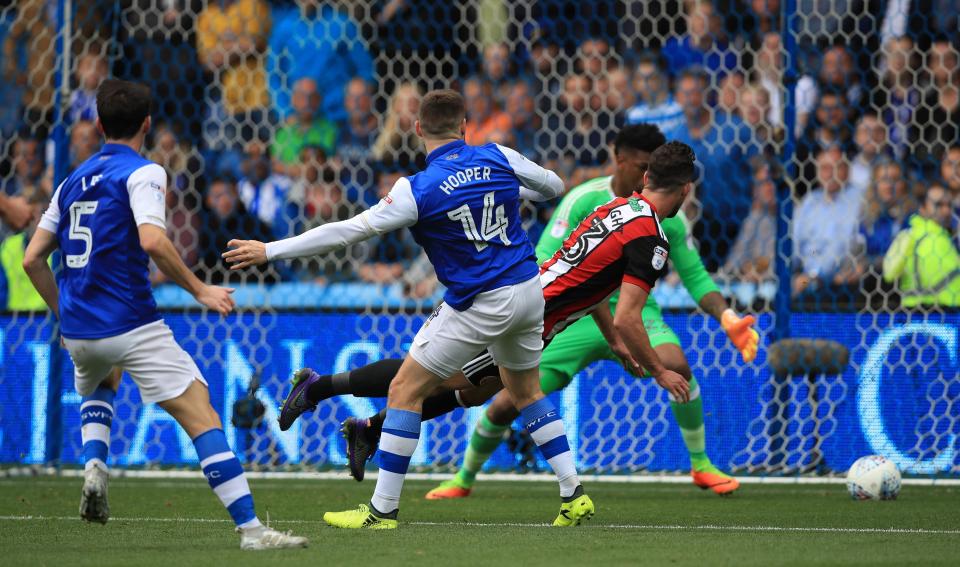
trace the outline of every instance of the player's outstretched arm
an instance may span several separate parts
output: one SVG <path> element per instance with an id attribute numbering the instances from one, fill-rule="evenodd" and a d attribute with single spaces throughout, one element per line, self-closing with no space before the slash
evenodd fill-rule
<path id="1" fill-rule="evenodd" d="M 642 369 L 640 365 L 631 353 L 623 339 L 614 327 L 614 318 L 609 306 L 609 301 L 604 301 L 601 305 L 594 310 L 591 314 L 593 318 L 612 351 L 621 361 L 626 369 L 631 373 L 636 375 L 640 373 Z"/>
<path id="2" fill-rule="evenodd" d="M 647 290 L 635 284 L 624 282 L 621 285 L 621 292 L 614 320 L 614 328 L 622 337 L 633 356 L 656 380 L 659 385 L 665 389 L 679 402 L 686 403 L 689 398 L 689 385 L 681 375 L 665 367 L 651 344 L 642 319 L 642 310 L 649 294 Z"/>
<path id="3" fill-rule="evenodd" d="M 231 295 L 235 289 L 203 284 L 189 269 L 184 263 L 166 234 L 165 230 L 153 224 L 142 224 L 137 227 L 142 248 L 154 261 L 162 272 L 178 285 L 190 293 L 202 305 L 223 315 L 229 314 L 236 305 Z"/>
<path id="4" fill-rule="evenodd" d="M 325 224 L 294 237 L 268 243 L 251 240 L 232 239 L 228 243 L 230 249 L 221 256 L 231 265 L 231 271 L 266 263 L 267 261 L 314 256 L 338 250 L 380 234 L 411 226 L 418 221 L 418 208 L 409 181 L 405 178 L 400 178 L 388 195 L 372 208 L 348 220 Z"/>
<path id="5" fill-rule="evenodd" d="M 57 318 L 59 318 L 58 301 L 58 289 L 54 275 L 48 263 L 49 256 L 58 246 L 55 234 L 43 228 L 38 228 L 30 240 L 24 255 L 23 267 L 33 285 Z"/>

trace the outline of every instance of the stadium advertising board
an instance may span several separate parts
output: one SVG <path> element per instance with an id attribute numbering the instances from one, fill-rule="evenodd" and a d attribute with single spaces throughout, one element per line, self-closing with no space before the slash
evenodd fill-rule
<path id="1" fill-rule="evenodd" d="M 692 345 L 690 314 L 667 313 L 666 320 L 680 335 L 701 385 L 711 458 L 735 469 L 763 472 L 783 465 L 791 472 L 818 469 L 845 471 L 858 456 L 877 452 L 888 457 L 907 473 L 938 474 L 957 467 L 955 444 L 958 422 L 950 401 L 960 395 L 958 364 L 960 314 L 925 316 L 796 313 L 790 323 L 795 337 L 829 338 L 849 347 L 852 366 L 841 376 L 774 378 L 767 369 L 765 345 L 754 365 L 744 367 L 729 346 Z M 322 403 L 318 410 L 283 433 L 275 426 L 276 410 L 292 370 L 307 365 L 325 372 L 337 372 L 403 352 L 423 317 L 406 315 L 376 316 L 323 313 L 272 314 L 255 337 L 241 335 L 248 314 L 237 316 L 227 338 L 225 324 L 202 342 L 188 340 L 200 314 L 169 314 L 166 319 L 189 353 L 203 348 L 202 360 L 213 361 L 201 367 L 210 385 L 213 404 L 222 414 L 228 438 L 247 461 L 268 465 L 339 466 L 345 462 L 338 424 L 349 415 L 366 415 L 382 407 L 383 401 L 346 397 Z M 636 380 L 608 361 L 579 377 L 554 400 L 564 411 L 569 431 L 580 432 L 572 441 L 581 471 L 685 470 L 689 464 L 663 392 L 650 380 Z M 79 398 L 73 390 L 70 359 L 47 341 L 51 327 L 44 322 L 11 324 L 9 317 L 0 317 L 3 347 L 0 358 L 0 463 L 48 463 L 57 450 L 64 465 L 80 463 Z M 196 455 L 188 438 L 158 406 L 142 406 L 130 379 L 125 379 L 117 398 L 111 449 L 111 461 L 120 466 L 196 464 Z M 413 461 L 416 467 L 458 463 L 479 409 L 458 410 L 429 424 Z M 263 381 L 257 395 L 267 409 L 259 436 L 230 424 L 230 407 L 245 395 L 255 374 Z M 372 330 L 384 325 L 400 330 L 393 345 L 358 340 L 357 328 Z M 495 468 L 512 468 L 514 456 L 501 446 L 491 462 Z M 769 315 L 763 315 L 759 327 L 770 328 Z M 717 334 L 698 332 L 701 342 Z"/>

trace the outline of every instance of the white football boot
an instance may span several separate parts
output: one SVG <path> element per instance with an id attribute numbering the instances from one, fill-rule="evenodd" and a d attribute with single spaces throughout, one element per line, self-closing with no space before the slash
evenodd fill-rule
<path id="1" fill-rule="evenodd" d="M 88 522 L 95 522 L 106 524 L 109 518 L 109 510 L 107 489 L 108 485 L 109 473 L 98 466 L 93 466 L 85 471 L 84 480 L 79 510 L 81 518 Z"/>
<path id="2" fill-rule="evenodd" d="M 307 547 L 308 541 L 306 537 L 295 536 L 290 532 L 282 532 L 272 529 L 267 526 L 262 526 L 258 528 L 248 529 L 243 529 L 237 528 L 237 531 L 241 533 L 241 542 L 240 546 L 242 550 L 264 550 L 277 549 L 300 548 Z"/>

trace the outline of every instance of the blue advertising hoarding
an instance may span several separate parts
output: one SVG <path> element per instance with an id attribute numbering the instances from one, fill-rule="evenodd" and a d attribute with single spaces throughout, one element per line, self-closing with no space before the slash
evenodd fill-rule
<path id="1" fill-rule="evenodd" d="M 702 389 L 709 452 L 715 463 L 748 470 L 763 462 L 803 467 L 814 452 L 818 466 L 842 472 L 859 456 L 881 452 L 910 473 L 935 474 L 957 469 L 956 436 L 960 429 L 960 382 L 958 362 L 959 315 L 795 314 L 790 322 L 794 337 L 828 338 L 850 348 L 852 366 L 841 376 L 820 377 L 814 386 L 803 377 L 783 384 L 768 373 L 764 348 L 753 365 L 743 365 L 714 323 L 698 315 L 668 313 L 665 317 L 681 338 Z M 228 438 L 248 461 L 268 465 L 338 466 L 345 462 L 337 425 L 349 415 L 365 415 L 382 407 L 383 401 L 346 397 L 326 402 L 286 433 L 275 426 L 276 404 L 285 392 L 287 378 L 296 367 L 311 366 L 323 372 L 338 372 L 403 352 L 424 317 L 398 314 L 374 316 L 346 313 L 246 313 L 221 322 L 209 315 L 182 313 L 165 317 L 181 344 L 195 357 L 210 385 L 212 404 L 223 416 Z M 684 470 L 689 466 L 678 430 L 670 417 L 666 395 L 649 380 L 639 381 L 605 361 L 554 396 L 565 416 L 581 470 Z M 0 463 L 80 462 L 79 397 L 72 390 L 72 365 L 64 352 L 50 346 L 48 323 L 0 317 L 3 348 L 0 360 Z M 129 377 L 118 394 L 111 447 L 111 462 L 121 466 L 194 464 L 197 460 L 190 441 L 157 406 L 143 406 Z M 457 464 L 481 407 L 458 411 L 428 424 L 413 461 L 419 465 Z M 267 405 L 267 419 L 257 432 L 234 428 L 229 419 L 232 403 L 244 396 L 253 375 L 259 375 L 263 385 L 257 395 Z M 493 467 L 512 467 L 511 455 L 503 448 L 494 456 Z M 760 328 L 771 328 L 769 315 L 761 316 Z M 691 333 L 690 329 L 705 324 L 710 332 Z"/>

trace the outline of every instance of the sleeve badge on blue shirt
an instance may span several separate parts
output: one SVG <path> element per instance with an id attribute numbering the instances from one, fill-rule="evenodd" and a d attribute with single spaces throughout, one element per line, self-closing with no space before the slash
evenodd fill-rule
<path id="1" fill-rule="evenodd" d="M 165 188 L 158 184 L 154 182 L 150 182 L 150 186 L 153 190 L 154 197 L 157 202 L 163 202 L 165 195 Z"/>

